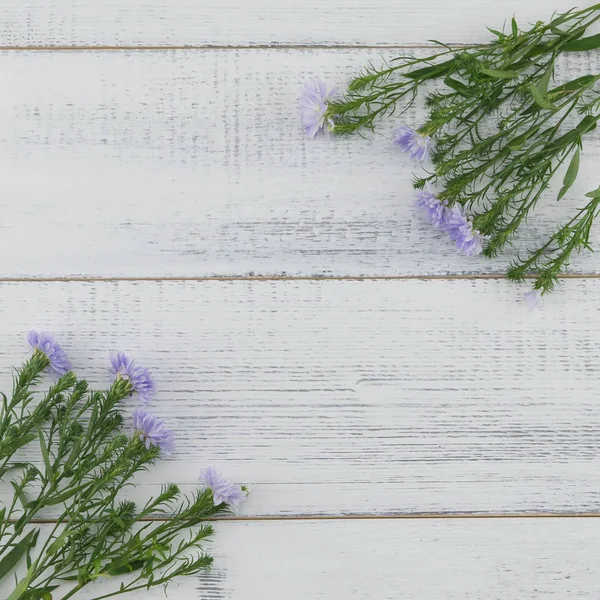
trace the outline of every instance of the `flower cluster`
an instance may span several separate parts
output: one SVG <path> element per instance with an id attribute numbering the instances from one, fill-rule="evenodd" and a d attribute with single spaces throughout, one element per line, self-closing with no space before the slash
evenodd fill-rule
<path id="1" fill-rule="evenodd" d="M 479 254 L 483 251 L 484 243 L 487 238 L 474 228 L 472 218 L 461 204 L 457 202 L 450 206 L 447 200 L 440 200 L 433 192 L 426 190 L 419 190 L 417 194 L 417 205 L 424 210 L 428 219 L 436 229 L 445 231 L 456 244 L 457 250 L 469 256 L 474 256 Z M 395 130 L 394 142 L 413 159 L 423 162 L 428 159 L 431 139 L 427 136 L 405 125 L 402 125 Z"/>
<path id="2" fill-rule="evenodd" d="M 155 445 L 167 456 L 175 451 L 175 435 L 161 419 L 154 415 L 146 408 L 156 393 L 156 385 L 149 371 L 126 353 L 116 352 L 109 355 L 115 380 L 123 380 L 127 382 L 130 394 L 136 393 L 143 405 L 132 412 L 132 423 L 135 433 L 147 448 Z M 27 339 L 30 346 L 34 351 L 43 353 L 49 361 L 47 370 L 55 376 L 65 375 L 71 368 L 71 364 L 65 352 L 50 333 L 32 330 L 28 334 Z M 213 468 L 208 468 L 202 473 L 201 480 L 207 488 L 212 489 L 215 505 L 226 504 L 235 511 L 246 497 L 246 492 L 239 486 L 229 483 Z"/>
<path id="3" fill-rule="evenodd" d="M 417 205 L 424 210 L 428 219 L 435 228 L 446 232 L 456 244 L 457 249 L 468 256 L 475 256 L 482 252 L 484 243 L 487 238 L 474 228 L 472 219 L 467 213 L 463 206 L 459 204 L 448 206 L 446 201 L 442 201 L 434 194 L 428 191 L 418 191 Z"/>
<path id="4" fill-rule="evenodd" d="M 150 374 L 149 370 L 138 364 L 136 360 L 124 353 L 118 352 L 111 354 L 110 359 L 115 375 L 115 380 L 122 379 L 128 383 L 131 395 L 136 392 L 143 406 L 135 410 L 132 415 L 134 428 L 141 441 L 145 443 L 147 449 L 151 445 L 157 446 L 167 455 L 174 451 L 175 443 L 173 432 L 167 428 L 164 422 L 144 407 L 149 404 L 156 392 L 156 385 Z"/>
<path id="5" fill-rule="evenodd" d="M 403 124 L 394 131 L 394 142 L 414 160 L 427 163 L 427 172 L 413 182 L 415 188 L 435 187 L 438 199 L 447 202 L 449 233 L 463 253 L 493 258 L 505 251 L 519 233 L 533 219 L 536 207 L 549 198 L 554 182 L 563 179 L 555 200 L 574 194 L 585 139 L 600 123 L 600 72 L 586 60 L 582 72 L 571 80 L 562 73 L 558 82 L 556 67 L 560 54 L 600 50 L 600 36 L 586 33 L 600 23 L 600 4 L 587 7 L 553 14 L 549 21 L 538 20 L 523 29 L 513 16 L 508 26 L 501 29 L 487 28 L 492 35 L 490 42 L 464 47 L 453 47 L 438 41 L 426 56 L 399 56 L 377 68 L 371 63 L 351 79 L 342 97 L 329 100 L 321 121 L 333 120 L 336 136 L 374 129 L 376 122 L 387 115 L 404 114 L 423 96 L 427 115 L 418 131 Z M 527 296 L 527 301 L 552 291 L 576 254 L 591 249 L 590 230 L 600 215 L 600 187 L 587 193 L 581 207 L 546 240 L 516 257 L 505 272 L 508 279 L 519 283 L 533 276 L 535 295 Z M 430 198 L 418 199 L 438 229 L 446 215 Z"/>

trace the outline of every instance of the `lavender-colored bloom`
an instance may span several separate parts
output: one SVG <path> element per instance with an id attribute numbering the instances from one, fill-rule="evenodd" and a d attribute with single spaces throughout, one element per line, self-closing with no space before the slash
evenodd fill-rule
<path id="1" fill-rule="evenodd" d="M 541 290 L 535 289 L 530 291 L 523 294 L 523 298 L 529 305 L 530 310 L 534 310 L 542 307 L 542 294 Z"/>
<path id="2" fill-rule="evenodd" d="M 401 125 L 393 131 L 393 141 L 406 153 L 415 160 L 423 162 L 429 159 L 429 149 L 431 142 L 430 136 L 422 134 L 407 125 Z"/>
<path id="3" fill-rule="evenodd" d="M 207 467 L 202 473 L 200 479 L 204 486 L 212 490 L 214 504 L 217 506 L 222 503 L 227 504 L 235 512 L 246 498 L 246 494 L 242 488 L 238 485 L 233 484 L 229 482 L 213 467 Z"/>
<path id="4" fill-rule="evenodd" d="M 137 408 L 132 415 L 133 425 L 137 434 L 139 435 L 141 441 L 145 443 L 146 449 L 153 445 L 158 447 L 166 454 L 171 454 L 175 448 L 174 433 L 166 427 L 163 421 L 144 408 Z"/>
<path id="5" fill-rule="evenodd" d="M 428 219 L 436 229 L 443 229 L 445 224 L 447 201 L 440 201 L 432 192 L 422 190 L 418 192 L 417 199 L 417 205 L 424 210 Z"/>
<path id="6" fill-rule="evenodd" d="M 456 204 L 451 207 L 447 208 L 445 215 L 444 229 L 456 243 L 457 249 L 467 255 L 472 256 L 480 254 L 483 249 L 483 242 L 488 239 L 486 236 L 481 235 L 479 231 L 473 229 L 473 224 L 471 218 L 466 215 L 463 208 L 460 204 Z"/>
<path id="7" fill-rule="evenodd" d="M 27 336 L 27 340 L 32 349 L 38 350 L 46 355 L 50 362 L 48 369 L 50 373 L 58 377 L 63 375 L 71 370 L 71 364 L 65 352 L 50 333 L 31 330 Z"/>
<path id="8" fill-rule="evenodd" d="M 156 386 L 148 370 L 140 365 L 132 358 L 124 353 L 113 353 L 110 357 L 111 363 L 117 378 L 122 378 L 129 381 L 133 390 L 139 395 L 140 401 L 144 404 L 148 404 L 156 393 Z"/>
<path id="9" fill-rule="evenodd" d="M 336 98 L 338 92 L 334 89 L 328 91 L 325 83 L 322 80 L 314 78 L 306 82 L 303 88 L 300 103 L 300 109 L 303 126 L 309 139 L 314 138 L 319 132 L 324 131 L 328 123 L 332 129 L 334 125 L 332 118 L 326 118 L 326 114 L 328 107 L 328 102 Z"/>

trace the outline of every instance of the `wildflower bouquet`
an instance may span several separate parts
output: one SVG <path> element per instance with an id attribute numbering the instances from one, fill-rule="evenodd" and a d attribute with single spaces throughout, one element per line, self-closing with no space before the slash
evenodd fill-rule
<path id="1" fill-rule="evenodd" d="M 345 96 L 329 91 L 321 81 L 309 82 L 305 87 L 301 104 L 303 123 L 309 138 L 326 129 L 342 135 L 373 128 L 379 118 L 409 109 L 424 90 L 428 119 L 415 130 L 404 123 L 395 130 L 393 142 L 425 169 L 413 179 L 419 204 L 434 227 L 446 232 L 464 254 L 494 257 L 506 249 L 523 223 L 527 221 L 559 172 L 564 174 L 558 200 L 568 194 L 577 176 L 584 137 L 595 129 L 600 115 L 600 96 L 597 86 L 600 74 L 588 73 L 557 85 L 553 83 L 556 63 L 562 53 L 590 51 L 600 47 L 600 35 L 585 36 L 587 30 L 600 20 L 600 3 L 583 10 L 572 10 L 522 31 L 513 17 L 509 31 L 489 30 L 495 36 L 491 43 L 452 48 L 435 41 L 440 49 L 423 58 L 409 56 L 397 57 L 381 68 L 370 67 L 350 82 Z M 507 277 L 520 282 L 530 273 L 536 278 L 529 299 L 536 302 L 554 287 L 561 272 L 568 266 L 573 253 L 589 248 L 589 233 L 600 208 L 600 188 L 586 193 L 586 203 L 543 244 L 509 266 Z"/>
<path id="2" fill-rule="evenodd" d="M 134 502 L 122 499 L 121 492 L 139 472 L 148 470 L 162 455 L 174 452 L 174 434 L 146 408 L 157 390 L 149 372 L 130 357 L 119 352 L 111 357 L 115 379 L 107 390 L 93 390 L 70 370 L 70 363 L 64 351 L 50 334 L 31 332 L 27 338 L 34 352 L 15 372 L 12 397 L 0 393 L 0 485 L 10 492 L 9 501 L 0 501 L 0 585 L 6 600 L 68 600 L 85 588 L 89 599 L 99 600 L 157 586 L 165 586 L 178 576 L 191 575 L 211 567 L 212 558 L 202 550 L 204 542 L 214 533 L 206 519 L 236 509 L 246 496 L 246 489 L 228 483 L 212 468 L 202 474 L 202 489 L 193 495 L 183 498 L 176 484 L 165 485 L 159 494 L 138 507 Z M 136 393 L 141 403 L 133 412 L 132 425 L 127 424 L 123 415 L 123 400 Z M 51 386 L 41 395 L 34 390 L 46 371 L 55 377 Z M 38 521 L 50 513 L 52 526 L 41 529 Z M 106 582 L 95 596 L 93 583 L 100 579 Z M 28 459 L 32 452 L 39 460 Z M 150 517 L 162 516 L 157 522 Z"/>

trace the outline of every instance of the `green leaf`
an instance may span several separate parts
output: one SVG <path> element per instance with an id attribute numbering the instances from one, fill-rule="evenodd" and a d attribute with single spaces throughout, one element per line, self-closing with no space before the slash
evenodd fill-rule
<path id="1" fill-rule="evenodd" d="M 490 69 L 483 67 L 479 67 L 480 72 L 493 78 L 498 79 L 512 79 L 518 77 L 518 73 L 514 71 L 502 70 Z"/>
<path id="2" fill-rule="evenodd" d="M 600 198 L 600 187 L 596 188 L 598 189 L 589 192 L 584 195 L 587 197 L 593 198 L 595 199 Z"/>
<path id="3" fill-rule="evenodd" d="M 533 58 L 545 54 L 549 49 L 547 45 L 543 43 L 539 44 L 533 44 L 523 57 L 524 59 Z"/>
<path id="4" fill-rule="evenodd" d="M 517 38 L 519 34 L 517 23 L 514 16 L 513 17 L 511 23 L 512 34 L 513 38 Z"/>
<path id="5" fill-rule="evenodd" d="M 135 560 L 124 564 L 120 564 L 119 565 L 120 561 L 115 561 L 106 567 L 103 572 L 111 576 L 123 575 L 141 569 L 146 564 L 146 560 Z"/>
<path id="6" fill-rule="evenodd" d="M 75 461 L 78 455 L 83 441 L 83 437 L 77 437 L 74 441 L 73 447 L 68 459 L 65 465 L 65 471 L 70 472 L 73 464 Z"/>
<path id="7" fill-rule="evenodd" d="M 16 543 L 12 549 L 4 557 L 0 562 L 0 580 L 8 574 L 18 563 L 21 559 L 36 543 L 39 532 L 39 530 L 32 530 L 20 541 Z"/>
<path id="8" fill-rule="evenodd" d="M 46 478 L 53 482 L 54 479 L 54 475 L 51 467 L 48 450 L 41 428 L 38 428 L 38 434 L 40 445 L 42 455 L 46 469 Z"/>
<path id="9" fill-rule="evenodd" d="M 21 488 L 13 481 L 10 482 L 17 496 L 23 507 L 23 508 L 27 508 L 28 501 L 27 497 L 24 492 L 22 488 Z"/>
<path id="10" fill-rule="evenodd" d="M 543 96 L 538 88 L 532 84 L 530 84 L 529 87 L 530 92 L 535 102 L 542 108 L 550 110 L 556 110 L 556 106 L 551 103 Z"/>
<path id="11" fill-rule="evenodd" d="M 600 47 L 600 33 L 592 36 L 570 41 L 561 46 L 561 50 L 568 52 L 578 51 L 587 51 L 596 49 Z"/>
<path id="12" fill-rule="evenodd" d="M 548 66 L 537 87 L 537 88 L 542 96 L 546 96 L 548 90 L 548 86 L 551 78 L 554 71 L 554 62 L 552 61 Z"/>
<path id="13" fill-rule="evenodd" d="M 534 127 L 514 138 L 508 145 L 509 149 L 513 150 L 517 150 L 523 147 L 525 143 L 539 131 L 541 125 L 535 125 Z"/>
<path id="14" fill-rule="evenodd" d="M 28 572 L 19 582 L 17 586 L 11 594 L 6 600 L 20 600 L 26 592 L 30 582 L 33 575 L 31 567 Z"/>
<path id="15" fill-rule="evenodd" d="M 463 96 L 468 97 L 473 95 L 473 91 L 471 88 L 460 81 L 453 78 L 452 79 L 449 75 L 445 77 L 444 82 L 447 86 L 453 89 L 457 92 Z"/>
<path id="16" fill-rule="evenodd" d="M 47 553 L 51 556 L 57 553 L 67 541 L 69 537 L 73 535 L 76 532 L 72 531 L 64 530 L 52 543 L 48 548 Z"/>
<path id="17" fill-rule="evenodd" d="M 22 600 L 53 600 L 52 591 L 58 588 L 58 586 L 48 586 L 41 588 L 28 591 L 22 598 Z"/>
<path id="18" fill-rule="evenodd" d="M 63 502 L 71 497 L 87 486 L 87 483 L 79 486 L 68 489 L 62 493 L 49 499 L 44 503 L 49 506 L 55 505 Z"/>
<path id="19" fill-rule="evenodd" d="M 576 179 L 579 170 L 580 158 L 580 148 L 578 147 L 571 160 L 568 168 L 565 174 L 563 181 L 563 185 L 558 195 L 557 200 L 560 200 L 574 183 Z"/>
<path id="20" fill-rule="evenodd" d="M 536 64 L 529 59 L 522 59 L 510 64 L 506 70 L 518 72 L 530 68 Z"/>
<path id="21" fill-rule="evenodd" d="M 450 72 L 453 68 L 455 63 L 455 59 L 451 59 L 440 63 L 417 69 L 405 74 L 405 77 L 412 79 L 429 79 L 437 77 L 444 73 Z"/>
<path id="22" fill-rule="evenodd" d="M 576 91 L 594 82 L 598 77 L 594 75 L 584 75 L 552 89 L 549 94 L 553 95 L 567 91 Z"/>
<path id="23" fill-rule="evenodd" d="M 488 31 L 495 35 L 501 40 L 505 39 L 507 36 L 503 33 L 495 29 L 488 27 L 487 26 Z"/>
<path id="24" fill-rule="evenodd" d="M 597 121 L 598 117 L 595 117 L 591 115 L 587 115 L 580 121 L 575 130 L 581 135 L 589 132 L 595 129 L 597 125 Z"/>

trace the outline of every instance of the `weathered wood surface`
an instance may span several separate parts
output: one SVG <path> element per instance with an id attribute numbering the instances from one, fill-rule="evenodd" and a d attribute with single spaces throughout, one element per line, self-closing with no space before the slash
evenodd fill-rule
<path id="1" fill-rule="evenodd" d="M 306 140 L 300 125 L 296 106 L 303 81 L 311 75 L 319 75 L 339 86 L 370 59 L 378 60 L 380 51 L 350 50 L 251 50 L 152 52 L 24 52 L 0 54 L 0 75 L 8 84 L 0 100 L 0 277 L 180 277 L 272 275 L 311 276 L 409 276 L 502 273 L 512 258 L 541 242 L 581 204 L 583 193 L 598 186 L 596 164 L 600 154 L 600 135 L 590 134 L 584 150 L 580 176 L 569 197 L 557 205 L 553 188 L 508 255 L 494 261 L 458 255 L 451 242 L 428 225 L 415 206 L 410 180 L 414 166 L 390 143 L 391 120 L 366 139 Z M 597 56 L 571 55 L 558 65 L 558 80 L 600 68 Z M 573 273 L 600 273 L 600 254 L 585 253 L 573 259 Z M 425 115 L 417 108 L 406 116 L 407 122 L 418 125 Z M 600 233 L 594 232 L 592 242 L 600 242 Z"/>
<path id="2" fill-rule="evenodd" d="M 153 407 L 177 432 L 178 452 L 140 480 L 139 499 L 169 479 L 192 489 L 203 466 L 214 463 L 235 481 L 249 483 L 255 491 L 244 509 L 245 516 L 437 513 L 597 512 L 600 505 L 600 410 L 597 381 L 598 299 L 600 280 L 572 280 L 547 303 L 544 311 L 533 313 L 516 300 L 517 288 L 502 280 L 184 282 L 4 283 L 0 286 L 2 343 L 0 365 L 14 364 L 26 352 L 24 333 L 31 327 L 53 330 L 72 356 L 75 371 L 99 386 L 110 382 L 108 350 L 129 350 L 154 372 L 160 390 Z M 0 390 L 10 386 L 9 374 L 3 370 Z"/>
<path id="3" fill-rule="evenodd" d="M 520 25 L 572 7 L 566 0 L 521 2 L 344 2 L 137 0 L 6 0 L 1 10 L 0 47 L 75 48 L 70 51 L 1 51 L 0 57 L 0 280 L 0 304 L 0 390 L 11 386 L 7 367 L 25 356 L 24 332 L 34 327 L 52 330 L 68 350 L 78 372 L 99 386 L 109 382 L 108 350 L 127 349 L 153 370 L 161 389 L 153 408 L 176 430 L 179 451 L 140 479 L 132 497 L 142 500 L 169 479 L 193 490 L 201 467 L 214 463 L 232 480 L 249 483 L 254 490 L 238 521 L 216 523 L 213 573 L 170 587 L 169 596 L 183 600 L 485 599 L 598 598 L 600 590 L 597 560 L 600 520 L 591 518 L 489 518 L 524 513 L 598 513 L 600 504 L 600 416 L 597 381 L 600 279 L 599 257 L 590 253 L 574 259 L 570 278 L 539 312 L 531 313 L 517 299 L 524 288 L 495 280 L 463 278 L 501 274 L 510 259 L 538 242 L 596 186 L 600 136 L 591 133 L 584 149 L 580 177 L 568 198 L 556 205 L 553 189 L 509 256 L 497 261 L 463 257 L 426 225 L 413 204 L 409 182 L 412 168 L 390 144 L 391 121 L 365 139 L 306 141 L 298 122 L 297 105 L 301 84 L 316 75 L 341 88 L 365 63 L 394 55 L 435 38 L 451 43 L 482 42 L 515 11 Z M 558 63 L 558 80 L 600 70 L 600 62 L 594 54 L 570 56 Z M 203 281 L 199 279 L 249 276 L 313 278 L 306 281 Z M 320 281 L 326 277 L 416 277 L 422 280 Z M 418 126 L 425 114 L 417 107 L 406 115 L 406 122 Z M 442 518 L 396 519 L 390 517 L 425 513 Z M 480 513 L 477 519 L 449 518 L 455 513 Z M 162 589 L 133 597 L 162 599 Z M 119 47 L 118 51 L 83 51 L 90 47 Z M 65 282 L 22 281 L 63 277 Z M 458 280 L 427 280 L 455 275 Z M 157 51 L 127 51 L 157 46 Z M 271 516 L 288 520 L 251 520 Z"/>

